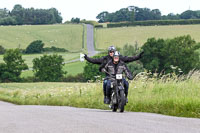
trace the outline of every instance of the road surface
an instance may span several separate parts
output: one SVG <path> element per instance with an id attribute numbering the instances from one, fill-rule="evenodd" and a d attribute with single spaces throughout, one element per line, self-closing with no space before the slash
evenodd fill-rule
<path id="1" fill-rule="evenodd" d="M 94 45 L 94 29 L 92 25 L 88 24 L 86 24 L 87 28 L 87 45 L 88 55 L 89 57 L 93 56 L 99 52 L 95 50 Z M 64 62 L 64 64 L 75 62 L 80 61 L 79 57 L 78 59 L 76 59 L 69 61 Z"/>
<path id="2" fill-rule="evenodd" d="M 86 109 L 77 108 L 61 106 L 38 106 L 28 105 L 24 106 L 20 105 L 14 105 L 4 102 L 0 102 L 0 133 L 200 133 L 200 119 L 185 118 L 181 118 L 161 115 L 149 113 L 140 113 L 130 112 L 118 113 L 114 113 L 108 110 Z"/>

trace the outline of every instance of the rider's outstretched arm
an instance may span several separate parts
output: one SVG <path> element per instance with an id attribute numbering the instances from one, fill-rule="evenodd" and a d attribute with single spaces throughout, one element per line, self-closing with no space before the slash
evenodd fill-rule
<path id="1" fill-rule="evenodd" d="M 98 58 L 94 59 L 96 58 L 91 58 L 89 57 L 85 54 L 84 58 L 89 62 L 95 64 L 102 64 L 103 62 L 104 57 Z"/>
<path id="2" fill-rule="evenodd" d="M 121 56 L 120 59 L 121 60 L 126 63 L 132 62 L 140 59 L 144 53 L 145 52 L 141 52 L 139 55 L 130 57 L 125 56 Z"/>

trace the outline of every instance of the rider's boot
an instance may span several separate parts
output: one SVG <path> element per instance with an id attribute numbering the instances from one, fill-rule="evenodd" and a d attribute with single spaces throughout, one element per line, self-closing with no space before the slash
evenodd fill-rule
<path id="1" fill-rule="evenodd" d="M 125 92 L 126 103 L 128 103 L 128 97 L 127 99 L 128 95 L 128 92 Z"/>
<path id="2" fill-rule="evenodd" d="M 110 104 L 110 98 L 107 96 L 106 95 L 104 102 L 106 104 Z"/>
<path id="3" fill-rule="evenodd" d="M 103 88 L 104 98 L 104 103 L 106 103 L 106 90 L 107 89 Z"/>
<path id="4" fill-rule="evenodd" d="M 128 103 L 128 98 L 126 96 L 126 103 Z"/>

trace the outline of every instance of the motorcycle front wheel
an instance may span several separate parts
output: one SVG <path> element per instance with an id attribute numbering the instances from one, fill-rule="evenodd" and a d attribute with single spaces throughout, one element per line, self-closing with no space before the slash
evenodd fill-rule
<path id="1" fill-rule="evenodd" d="M 120 94 L 119 97 L 120 95 L 119 106 L 119 110 L 120 112 L 124 112 L 124 109 L 126 102 L 124 90 L 120 90 Z"/>

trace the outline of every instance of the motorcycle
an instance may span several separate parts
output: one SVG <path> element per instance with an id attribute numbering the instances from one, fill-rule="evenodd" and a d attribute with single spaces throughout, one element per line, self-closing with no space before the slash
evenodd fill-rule
<path id="1" fill-rule="evenodd" d="M 118 108 L 119 110 L 119 112 L 124 112 L 124 110 L 126 103 L 125 91 L 124 86 L 122 80 L 123 77 L 122 74 L 117 74 L 114 76 L 105 71 L 107 73 L 111 76 L 109 78 L 111 81 L 111 87 L 112 91 L 111 96 L 111 104 L 108 106 L 113 110 L 111 111 L 116 112 Z"/>

